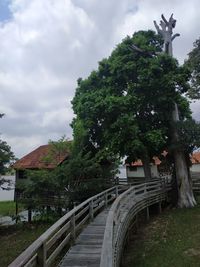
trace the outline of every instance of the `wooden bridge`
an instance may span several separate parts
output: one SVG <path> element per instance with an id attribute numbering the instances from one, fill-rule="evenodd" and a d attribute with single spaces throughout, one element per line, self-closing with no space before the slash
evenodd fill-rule
<path id="1" fill-rule="evenodd" d="M 62 217 L 34 242 L 17 258 L 8 267 L 19 267 L 23 266 L 27 267 L 40 266 L 80 267 L 110 267 L 119 266 L 127 234 L 130 227 L 137 223 L 137 218 L 140 211 L 145 210 L 147 218 L 149 217 L 149 207 L 154 204 L 158 204 L 158 209 L 161 210 L 161 203 L 167 199 L 171 186 L 170 182 L 165 179 L 160 180 L 156 179 L 142 184 L 132 186 L 128 185 L 117 185 L 96 195 L 85 201 Z M 66 254 L 58 265 L 58 256 Z"/>

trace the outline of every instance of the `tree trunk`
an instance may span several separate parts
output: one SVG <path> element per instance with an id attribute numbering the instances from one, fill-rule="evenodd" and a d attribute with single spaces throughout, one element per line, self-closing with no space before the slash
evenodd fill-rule
<path id="1" fill-rule="evenodd" d="M 196 202 L 193 194 L 191 177 L 190 176 L 190 171 L 187 165 L 185 154 L 183 150 L 179 147 L 179 148 L 174 149 L 173 153 L 174 157 L 176 174 L 177 183 L 178 195 L 178 207 L 194 207 L 196 204 Z M 175 145 L 178 142 L 179 138 L 176 128 L 172 125 L 172 140 Z M 179 121 L 179 116 L 177 104 L 174 105 L 174 110 L 172 116 L 173 122 L 175 122 Z"/>
<path id="2" fill-rule="evenodd" d="M 141 158 L 143 165 L 144 170 L 145 180 L 147 180 L 151 179 L 151 169 L 149 157 L 147 155 L 143 155 L 143 157 Z"/>
<path id="3" fill-rule="evenodd" d="M 28 208 L 28 223 L 31 223 L 32 219 L 32 212 L 31 208 Z"/>
<path id="4" fill-rule="evenodd" d="M 179 150 L 175 151 L 174 152 L 175 163 L 176 175 L 178 191 L 178 207 L 182 208 L 184 207 L 188 208 L 189 207 L 193 207 L 196 205 L 196 201 L 195 201 L 192 189 L 192 185 L 186 162 L 184 153 L 181 151 L 177 151 Z"/>
<path id="5" fill-rule="evenodd" d="M 193 193 L 192 188 L 192 184 L 191 182 L 189 168 L 188 169 L 184 150 L 180 147 L 174 149 L 173 153 L 174 157 L 176 174 L 178 194 L 178 207 L 193 207 L 196 203 Z M 160 23 L 160 28 L 154 20 L 154 24 L 159 34 L 163 37 L 165 50 L 164 48 L 165 53 L 172 57 L 173 57 L 172 46 L 172 41 L 177 37 L 181 35 L 177 33 L 173 35 L 173 30 L 176 24 L 176 20 L 174 19 L 172 14 L 168 22 L 162 13 L 161 17 L 162 19 Z M 172 113 L 172 124 L 171 128 L 172 134 L 172 141 L 174 145 L 178 144 L 179 138 L 178 133 L 174 125 L 179 119 L 178 107 L 176 103 L 174 105 L 174 109 Z"/>

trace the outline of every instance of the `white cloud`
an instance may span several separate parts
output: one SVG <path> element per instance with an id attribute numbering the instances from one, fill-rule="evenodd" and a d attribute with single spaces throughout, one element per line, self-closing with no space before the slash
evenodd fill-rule
<path id="1" fill-rule="evenodd" d="M 0 25 L 0 100 L 1 105 L 0 112 L 6 113 L 6 117 L 0 121 L 2 135 L 12 147 L 17 156 L 20 157 L 37 146 L 47 142 L 51 139 L 58 138 L 64 134 L 71 138 L 71 130 L 69 124 L 73 116 L 70 102 L 73 97 L 76 86 L 76 80 L 80 77 L 86 77 L 92 70 L 96 68 L 99 60 L 108 56 L 111 51 L 127 34 L 131 34 L 137 30 L 153 28 L 153 20 L 159 21 L 162 12 L 168 17 L 173 12 L 177 22 L 177 31 L 181 33 L 181 37 L 174 42 L 174 54 L 182 61 L 190 50 L 193 42 L 198 36 L 200 23 L 198 18 L 199 0 L 183 1 L 133 0 L 102 0 L 101 3 L 97 0 L 11 0 L 12 19 L 5 23 Z M 198 110 L 195 116 L 199 118 Z"/>

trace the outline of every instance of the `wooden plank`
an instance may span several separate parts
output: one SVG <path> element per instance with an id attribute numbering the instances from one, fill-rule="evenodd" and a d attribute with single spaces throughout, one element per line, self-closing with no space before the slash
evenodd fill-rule
<path id="1" fill-rule="evenodd" d="M 56 257 L 68 242 L 69 242 L 70 238 L 70 232 L 65 238 L 53 252 L 49 257 L 46 262 L 46 265 L 49 266 L 50 266 L 53 261 L 54 261 Z"/>
<path id="2" fill-rule="evenodd" d="M 70 221 L 64 225 L 58 232 L 56 232 L 52 238 L 46 242 L 46 248 L 47 250 L 61 237 L 63 233 L 67 231 L 69 229 L 70 225 Z"/>
<path id="3" fill-rule="evenodd" d="M 105 227 L 107 215 L 109 209 L 107 209 L 103 211 L 95 218 L 93 219 L 95 220 L 84 229 L 76 240 L 74 246 L 70 249 L 61 262 L 59 266 L 62 267 L 75 267 L 80 266 L 95 267 L 100 266 L 100 262 L 102 246 Z"/>
<path id="4" fill-rule="evenodd" d="M 75 220 L 78 220 L 88 209 L 89 211 L 89 205 L 87 206 L 82 210 L 75 216 Z"/>
<path id="5" fill-rule="evenodd" d="M 37 266 L 37 254 L 36 254 L 27 262 L 28 263 L 23 266 L 25 267 L 33 267 Z"/>

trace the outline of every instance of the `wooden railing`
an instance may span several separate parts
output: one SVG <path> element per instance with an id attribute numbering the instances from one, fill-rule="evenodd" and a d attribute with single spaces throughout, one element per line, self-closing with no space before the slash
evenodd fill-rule
<path id="1" fill-rule="evenodd" d="M 18 257 L 8 266 L 11 267 L 19 267 L 24 266 L 28 267 L 39 266 L 56 266 L 52 264 L 58 255 L 60 254 L 64 247 L 69 247 L 73 244 L 75 240 L 77 235 L 82 227 L 90 220 L 91 220 L 100 212 L 102 208 L 107 207 L 108 204 L 112 203 L 114 199 L 118 196 L 119 191 L 123 189 L 119 186 L 115 186 L 96 195 L 90 198 L 79 205 L 66 214 L 61 218 L 34 242 Z"/>
<path id="2" fill-rule="evenodd" d="M 134 222 L 134 218 L 137 218 L 137 214 L 142 210 L 146 208 L 147 210 L 147 216 L 149 216 L 149 209 L 148 207 L 158 202 L 160 209 L 161 207 L 161 202 L 166 199 L 168 190 L 170 190 L 170 184 L 164 180 L 156 181 L 146 183 L 130 187 L 128 190 L 123 193 L 116 199 L 112 205 L 108 215 L 104 237 L 103 245 L 102 250 L 100 267 L 116 267 L 120 266 L 121 255 L 123 251 L 123 247 L 126 237 L 127 232 L 129 228 L 136 220 Z"/>
<path id="3" fill-rule="evenodd" d="M 200 172 L 191 172 L 192 184 L 193 189 L 195 193 L 200 193 Z"/>

